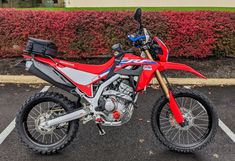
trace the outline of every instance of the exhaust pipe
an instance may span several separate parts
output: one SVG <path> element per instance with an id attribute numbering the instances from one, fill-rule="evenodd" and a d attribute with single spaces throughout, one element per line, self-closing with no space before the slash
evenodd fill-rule
<path id="1" fill-rule="evenodd" d="M 58 72 L 57 70 L 50 66 L 42 63 L 38 61 L 34 60 L 27 60 L 26 63 L 26 70 L 30 72 L 32 74 L 50 83 L 55 86 L 64 90 L 70 93 L 72 93 L 70 92 L 76 89 L 76 88 L 73 84 Z"/>
<path id="2" fill-rule="evenodd" d="M 56 125 L 67 122 L 74 120 L 79 119 L 87 115 L 89 113 L 83 109 L 79 109 L 81 110 L 78 110 L 74 112 L 69 113 L 64 115 L 50 120 L 40 123 L 39 127 L 40 126 L 42 127 L 45 128 Z"/>

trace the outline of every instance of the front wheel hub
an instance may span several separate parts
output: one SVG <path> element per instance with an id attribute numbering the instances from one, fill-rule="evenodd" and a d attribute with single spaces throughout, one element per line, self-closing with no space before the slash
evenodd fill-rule
<path id="1" fill-rule="evenodd" d="M 186 119 L 184 119 L 184 122 L 180 123 L 180 126 L 183 127 L 190 125 L 189 124 L 188 120 Z"/>
<path id="2" fill-rule="evenodd" d="M 194 119 L 193 115 L 192 114 L 191 110 L 184 108 L 182 108 L 180 109 L 182 114 L 184 118 L 184 122 L 180 124 L 179 125 L 173 116 L 171 116 L 169 120 L 171 122 L 171 126 L 172 125 L 179 129 L 183 130 L 187 130 L 193 125 Z"/>

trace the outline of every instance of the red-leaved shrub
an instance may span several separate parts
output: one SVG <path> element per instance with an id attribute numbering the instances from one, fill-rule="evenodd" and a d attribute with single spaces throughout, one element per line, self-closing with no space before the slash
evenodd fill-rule
<path id="1" fill-rule="evenodd" d="M 162 14 L 167 17 L 168 22 L 170 25 L 169 30 L 168 28 L 167 39 L 166 44 L 168 44 L 170 48 L 172 54 L 176 56 L 183 56 L 187 57 L 191 56 L 201 58 L 199 57 L 204 57 L 212 55 L 213 44 L 216 40 L 215 35 L 216 37 L 216 35 L 213 30 L 213 26 L 214 22 L 213 17 L 210 12 L 189 12 L 191 13 L 185 12 L 167 12 Z"/>
<path id="2" fill-rule="evenodd" d="M 216 34 L 215 38 L 216 38 L 217 41 L 213 44 L 214 48 L 213 49 L 213 54 L 216 56 L 235 56 L 235 14 L 231 12 L 224 13 L 220 12 L 215 12 L 217 13 L 213 13 L 215 18 L 216 17 L 218 18 L 214 20 L 214 31 Z"/>
<path id="3" fill-rule="evenodd" d="M 14 57 L 22 54 L 28 37 L 30 36 L 43 39 L 53 40 L 59 48 L 60 52 L 65 53 L 62 57 L 88 57 L 103 54 L 107 54 L 111 52 L 111 46 L 115 43 L 121 42 L 126 47 L 131 47 L 131 43 L 127 39 L 128 34 L 136 32 L 137 23 L 133 19 L 133 13 L 125 11 L 107 11 L 103 12 L 97 11 L 72 11 L 74 12 L 58 11 L 54 12 L 50 11 L 36 11 L 26 10 L 4 9 L 0 9 L 0 57 Z M 156 35 L 163 39 L 169 47 L 172 56 L 178 56 L 202 58 L 212 55 L 227 55 L 235 52 L 234 44 L 234 21 L 235 13 L 217 12 L 207 11 L 209 12 L 143 12 L 143 25 L 154 35 Z"/>

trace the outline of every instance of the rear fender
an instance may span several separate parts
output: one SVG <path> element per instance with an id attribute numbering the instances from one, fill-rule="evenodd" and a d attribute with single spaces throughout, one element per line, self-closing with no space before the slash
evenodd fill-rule
<path id="1" fill-rule="evenodd" d="M 23 54 L 23 58 L 26 59 L 31 59 L 33 57 L 30 55 Z"/>
<path id="2" fill-rule="evenodd" d="M 190 72 L 199 77 L 204 78 L 202 79 L 207 79 L 207 78 L 197 71 L 189 66 L 188 66 L 184 64 L 169 62 L 157 62 L 159 63 L 159 67 L 158 69 L 159 71 L 172 70 L 180 70 Z"/>

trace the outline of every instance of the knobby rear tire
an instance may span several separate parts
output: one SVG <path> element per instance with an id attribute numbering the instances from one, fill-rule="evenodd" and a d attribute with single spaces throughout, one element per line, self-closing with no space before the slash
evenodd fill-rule
<path id="1" fill-rule="evenodd" d="M 178 89 L 173 91 L 173 94 L 175 98 L 183 96 L 186 96 L 195 99 L 201 103 L 206 109 L 210 116 L 212 121 L 211 123 L 212 123 L 210 130 L 206 138 L 201 142 L 196 145 L 189 147 L 178 146 L 167 140 L 161 131 L 156 120 L 158 120 L 160 116 L 161 111 L 166 104 L 168 103 L 168 99 L 164 96 L 161 96 L 156 102 L 152 110 L 151 121 L 152 128 L 158 140 L 166 147 L 171 150 L 176 152 L 187 153 L 191 153 L 200 150 L 205 147 L 212 141 L 215 136 L 217 130 L 218 124 L 218 117 L 213 105 L 211 101 L 205 96 L 197 91 L 193 90 L 183 89 Z"/>
<path id="2" fill-rule="evenodd" d="M 18 113 L 16 117 L 16 128 L 20 139 L 23 143 L 27 147 L 31 150 L 37 153 L 44 154 L 52 154 L 56 153 L 60 151 L 70 144 L 76 136 L 78 130 L 79 124 L 78 120 L 76 120 L 69 122 L 69 130 L 68 130 L 66 138 L 61 142 L 55 145 L 51 146 L 45 146 L 37 144 L 31 140 L 29 136 L 27 134 L 24 124 L 25 117 L 28 115 L 32 108 L 36 106 L 36 105 L 44 100 L 50 101 L 50 100 L 58 103 L 67 111 L 65 112 L 73 111 L 75 107 L 75 104 L 66 97 L 61 94 L 53 92 L 40 92 L 31 97 L 25 101 L 25 102 Z"/>

